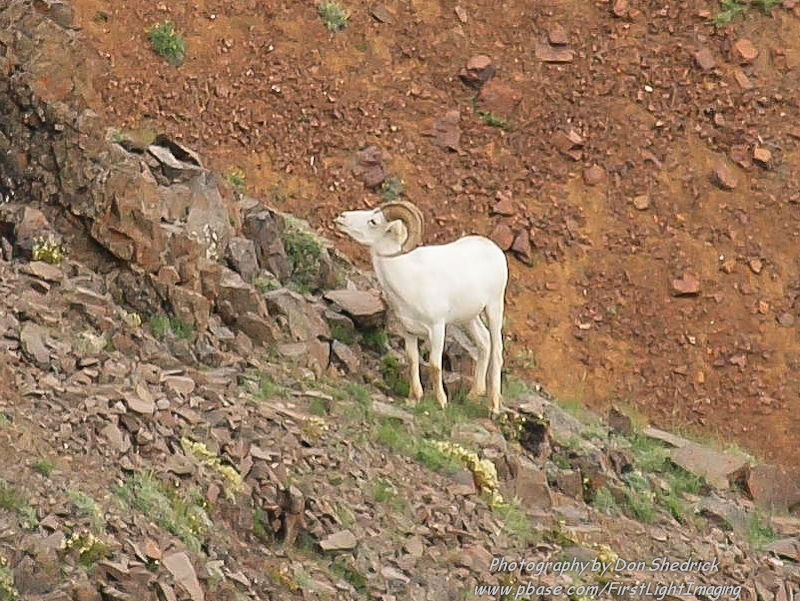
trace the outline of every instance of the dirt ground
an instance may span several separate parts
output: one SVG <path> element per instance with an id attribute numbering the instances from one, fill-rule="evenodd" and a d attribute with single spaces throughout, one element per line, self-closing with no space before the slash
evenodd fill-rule
<path id="1" fill-rule="evenodd" d="M 772 461 L 796 467 L 800 436 L 800 375 L 798 235 L 800 231 L 800 11 L 790 1 L 766 15 L 754 5 L 723 29 L 712 24 L 720 5 L 708 0 L 665 3 L 634 0 L 537 2 L 478 0 L 458 6 L 452 0 L 390 0 L 380 5 L 353 0 L 341 3 L 352 12 L 347 29 L 333 35 L 322 25 L 313 2 L 201 1 L 190 3 L 74 0 L 77 26 L 105 60 L 108 72 L 95 84 L 104 104 L 99 108 L 121 129 L 149 134 L 165 130 L 195 148 L 215 171 L 242 170 L 249 193 L 306 219 L 366 265 L 367 254 L 333 232 L 330 222 L 340 210 L 379 203 L 381 195 L 367 190 L 351 168 L 357 151 L 372 144 L 386 152 L 388 174 L 403 181 L 405 196 L 422 207 L 428 221 L 427 242 L 446 242 L 471 231 L 488 235 L 502 222 L 530 233 L 533 248 L 530 266 L 510 256 L 512 278 L 508 293 L 507 358 L 513 372 L 537 379 L 561 399 L 581 401 L 598 409 L 614 401 L 638 410 L 657 424 L 737 443 Z M 483 106 L 457 76 L 470 57 L 487 54 L 497 69 L 492 81 L 507 85 L 500 100 Z M 186 40 L 186 62 L 175 68 L 150 50 L 145 29 L 165 19 L 173 21 Z M 428 133 L 431 118 L 459 109 L 460 140 L 455 150 L 439 147 Z M 572 158 L 559 150 L 558 132 L 573 130 L 584 140 Z M 683 285 L 697 283 L 697 294 L 675 297 L 672 281 L 687 275 Z M 541 55 L 561 48 L 574 53 L 566 63 L 543 62 Z M 728 166 L 731 189 L 723 189 L 712 176 L 720 165 Z M 508 121 L 506 129 L 483 122 L 478 107 Z M 547 37 L 557 41 L 560 26 L 568 45 L 551 48 Z M 383 23 L 370 14 L 377 6 L 384 10 Z M 491 210 L 502 197 L 507 199 L 499 215 Z"/>

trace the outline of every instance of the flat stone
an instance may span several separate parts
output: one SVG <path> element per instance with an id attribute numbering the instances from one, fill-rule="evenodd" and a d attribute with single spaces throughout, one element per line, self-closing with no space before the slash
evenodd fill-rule
<path id="1" fill-rule="evenodd" d="M 47 367 L 50 363 L 51 355 L 44 343 L 45 333 L 44 329 L 37 324 L 27 320 L 22 326 L 19 334 L 20 342 L 23 352 L 33 359 L 37 365 L 43 368 Z"/>
<path id="2" fill-rule="evenodd" d="M 704 478 L 710 485 L 719 490 L 727 490 L 730 484 L 729 477 L 749 462 L 746 458 L 710 449 L 694 443 L 690 443 L 680 447 L 675 448 L 670 451 L 670 460 L 691 473 Z"/>
<path id="3" fill-rule="evenodd" d="M 734 55 L 737 61 L 741 63 L 747 63 L 751 62 L 757 58 L 759 54 L 759 51 L 750 40 L 743 38 L 734 43 L 733 48 Z"/>
<path id="4" fill-rule="evenodd" d="M 672 280 L 671 284 L 673 296 L 693 296 L 698 294 L 700 290 L 700 284 L 699 280 L 695 275 L 688 273 L 684 273 L 681 278 Z"/>
<path id="5" fill-rule="evenodd" d="M 204 601 L 205 597 L 194 569 L 188 555 L 184 552 L 179 552 L 167 556 L 163 558 L 163 565 L 172 575 L 175 579 L 187 592 L 193 601 Z"/>
<path id="6" fill-rule="evenodd" d="M 553 24 L 547 29 L 548 40 L 551 45 L 556 46 L 563 46 L 568 44 L 568 36 L 565 28 L 560 24 Z"/>
<path id="7" fill-rule="evenodd" d="M 574 60 L 574 52 L 572 49 L 561 46 L 552 46 L 548 44 L 541 43 L 537 43 L 535 47 L 535 54 L 536 58 L 544 62 L 551 63 L 568 63 Z"/>
<path id="8" fill-rule="evenodd" d="M 323 297 L 336 305 L 353 320 L 355 324 L 361 327 L 372 327 L 378 324 L 385 314 L 386 308 L 382 299 L 371 292 L 359 290 L 340 289 L 326 292 Z"/>
<path id="9" fill-rule="evenodd" d="M 595 164 L 584 170 L 583 174 L 583 178 L 586 185 L 593 186 L 602 183 L 606 178 L 607 174 L 605 169 L 600 166 Z"/>
<path id="10" fill-rule="evenodd" d="M 501 222 L 496 225 L 489 237 L 503 250 L 506 251 L 510 249 L 515 239 L 514 233 L 510 227 L 506 224 Z"/>
<path id="11" fill-rule="evenodd" d="M 761 147 L 756 147 L 753 152 L 753 160 L 760 165 L 765 168 L 769 168 L 772 157 L 772 153 L 768 149 Z"/>
<path id="12" fill-rule="evenodd" d="M 732 170 L 725 163 L 720 163 L 715 168 L 713 172 L 713 180 L 716 185 L 722 189 L 727 190 L 732 190 L 736 188 L 737 182 Z"/>
<path id="13" fill-rule="evenodd" d="M 64 275 L 62 269 L 58 266 L 41 261 L 31 261 L 21 269 L 22 272 L 40 279 L 55 282 L 62 282 Z"/>
<path id="14" fill-rule="evenodd" d="M 643 211 L 650 207 L 650 199 L 648 195 L 638 195 L 633 200 L 633 204 L 634 208 L 640 211 Z"/>
<path id="15" fill-rule="evenodd" d="M 320 542 L 320 547 L 326 551 L 345 550 L 354 549 L 357 545 L 357 539 L 350 530 L 345 529 L 330 535 L 321 541 Z"/>
<path id="16" fill-rule="evenodd" d="M 694 57 L 697 64 L 702 70 L 706 71 L 712 69 L 716 66 L 716 60 L 713 54 L 710 49 L 704 47 L 695 53 Z"/>

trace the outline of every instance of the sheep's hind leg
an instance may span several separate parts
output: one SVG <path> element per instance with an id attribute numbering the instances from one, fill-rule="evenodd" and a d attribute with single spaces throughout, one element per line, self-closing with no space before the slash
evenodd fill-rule
<path id="1" fill-rule="evenodd" d="M 432 383 L 435 389 L 436 398 L 443 409 L 447 404 L 447 397 L 443 387 L 442 376 L 442 360 L 445 336 L 445 324 L 441 323 L 433 326 L 430 331 L 430 362 L 432 373 Z"/>
<path id="2" fill-rule="evenodd" d="M 420 377 L 418 338 L 412 335 L 404 335 L 404 343 L 409 365 L 410 380 L 410 399 L 417 403 L 422 398 L 423 392 Z"/>
<path id="3" fill-rule="evenodd" d="M 501 376 L 503 361 L 503 350 L 502 327 L 504 307 L 501 300 L 488 306 L 486 310 L 488 319 L 491 342 L 491 354 L 489 374 L 489 394 L 490 398 L 492 415 L 496 415 L 500 413 L 501 391 Z"/>
<path id="4" fill-rule="evenodd" d="M 472 387 L 470 391 L 470 396 L 481 396 L 486 394 L 486 381 L 489 359 L 490 346 L 491 344 L 489 331 L 483 323 L 479 314 L 468 323 L 468 331 L 472 339 L 478 347 L 478 351 L 475 374 Z"/>

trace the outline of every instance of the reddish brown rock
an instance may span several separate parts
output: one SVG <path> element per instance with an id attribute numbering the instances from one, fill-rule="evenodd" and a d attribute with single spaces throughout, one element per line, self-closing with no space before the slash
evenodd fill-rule
<path id="1" fill-rule="evenodd" d="M 478 98 L 478 105 L 480 109 L 501 118 L 508 119 L 514 113 L 522 98 L 522 94 L 504 82 L 497 79 L 492 79 L 482 88 Z"/>
<path id="2" fill-rule="evenodd" d="M 595 164 L 584 170 L 583 174 L 583 178 L 586 185 L 593 186 L 602 183 L 606 178 L 607 174 L 605 169 Z"/>
<path id="3" fill-rule="evenodd" d="M 560 24 L 554 24 L 549 27 L 547 34 L 549 43 L 554 46 L 563 46 L 568 44 L 568 36 L 565 28 Z"/>
<path id="4" fill-rule="evenodd" d="M 748 39 L 742 38 L 733 45 L 733 53 L 736 60 L 741 63 L 747 63 L 751 62 L 757 58 L 759 54 L 759 50 Z"/>
<path id="5" fill-rule="evenodd" d="M 716 66 L 716 60 L 713 54 L 709 49 L 704 47 L 695 53 L 694 57 L 697 64 L 702 70 L 706 71 L 712 69 Z"/>
<path id="6" fill-rule="evenodd" d="M 561 46 L 552 46 L 548 44 L 541 43 L 537 43 L 535 49 L 535 54 L 536 58 L 544 62 L 553 63 L 566 63 L 571 62 L 574 58 L 574 50 Z"/>
<path id="7" fill-rule="evenodd" d="M 510 227 L 502 222 L 496 225 L 490 236 L 490 237 L 501 249 L 505 251 L 510 249 L 515 239 L 514 233 Z"/>
<path id="8" fill-rule="evenodd" d="M 693 296 L 699 294 L 700 288 L 700 280 L 694 275 L 689 273 L 685 273 L 678 279 L 673 279 L 671 283 L 673 296 Z"/>
<path id="9" fill-rule="evenodd" d="M 725 163 L 720 163 L 715 168 L 713 174 L 713 180 L 716 185 L 722 189 L 727 190 L 731 190 L 735 189 L 737 185 L 737 181 L 732 170 Z"/>

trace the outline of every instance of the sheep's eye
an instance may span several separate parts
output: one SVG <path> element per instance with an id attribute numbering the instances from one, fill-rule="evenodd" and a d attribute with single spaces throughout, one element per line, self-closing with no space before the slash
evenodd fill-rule
<path id="1" fill-rule="evenodd" d="M 375 218 L 371 218 L 368 222 L 368 225 L 372 226 L 376 226 L 377 225 L 377 221 Z"/>

